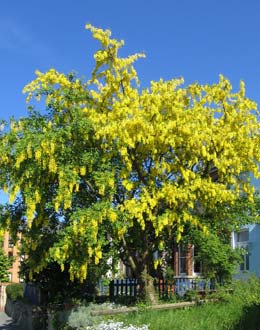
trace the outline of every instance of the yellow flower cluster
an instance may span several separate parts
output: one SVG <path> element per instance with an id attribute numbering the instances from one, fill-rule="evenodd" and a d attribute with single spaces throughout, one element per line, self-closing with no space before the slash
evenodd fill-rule
<path id="1" fill-rule="evenodd" d="M 25 152 L 23 152 L 19 154 L 16 159 L 15 167 L 18 169 L 20 168 L 20 164 L 24 161 L 26 157 L 24 153 Z"/>
<path id="2" fill-rule="evenodd" d="M 70 80 L 63 74 L 58 73 L 55 69 L 51 69 L 45 73 L 42 73 L 38 70 L 35 71 L 37 78 L 30 83 L 24 87 L 23 92 L 27 94 L 27 103 L 31 100 L 33 96 L 35 91 L 42 89 L 44 90 L 48 88 L 48 86 L 58 85 L 62 88 L 68 88 L 72 85 L 71 84 Z M 37 101 L 40 101 L 40 94 L 37 94 L 38 98 L 37 97 Z"/>

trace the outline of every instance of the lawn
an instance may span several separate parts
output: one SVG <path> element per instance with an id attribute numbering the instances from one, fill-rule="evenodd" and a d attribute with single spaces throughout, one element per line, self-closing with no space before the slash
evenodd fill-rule
<path id="1" fill-rule="evenodd" d="M 218 292 L 218 301 L 200 303 L 196 306 L 183 309 L 165 310 L 149 310 L 149 306 L 140 305 L 138 311 L 127 314 L 119 314 L 115 316 L 104 316 L 92 317 L 91 311 L 96 308 L 103 309 L 105 305 L 94 305 L 84 306 L 70 314 L 66 324 L 71 326 L 63 329 L 83 329 L 104 330 L 111 329 L 122 330 L 147 329 L 146 324 L 149 330 L 260 330 L 260 283 L 258 279 L 253 278 L 247 282 L 238 282 L 234 284 L 234 289 L 233 293 L 228 293 L 224 290 Z M 123 326 L 116 326 L 116 322 L 123 322 Z M 114 328 L 110 322 L 115 322 Z M 133 325 L 133 327 L 128 326 Z"/>
<path id="2" fill-rule="evenodd" d="M 254 306 L 250 309 L 245 310 L 237 309 L 233 304 L 213 303 L 202 306 L 192 307 L 184 310 L 150 311 L 130 314 L 130 315 L 118 317 L 117 320 L 123 321 L 124 323 L 138 325 L 148 324 L 150 330 L 223 330 L 255 330 L 260 329 L 260 310 L 258 306 Z M 245 312 L 250 313 L 250 317 L 244 315 Z M 259 327 L 255 327 L 257 323 Z"/>
<path id="3" fill-rule="evenodd" d="M 149 330 L 260 330 L 260 285 L 258 280 L 253 279 L 248 282 L 236 283 L 234 294 L 227 294 L 219 295 L 222 299 L 218 302 L 205 303 L 198 306 L 180 310 L 154 311 L 145 311 L 118 316 L 116 319 L 128 324 L 140 325 L 145 324 L 149 324 Z"/>

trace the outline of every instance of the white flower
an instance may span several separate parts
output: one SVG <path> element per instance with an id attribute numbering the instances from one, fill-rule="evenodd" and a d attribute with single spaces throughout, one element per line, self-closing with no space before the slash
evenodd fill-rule
<path id="1" fill-rule="evenodd" d="M 109 322 L 103 322 L 96 326 L 86 327 L 86 330 L 149 330 L 149 329 L 148 325 L 144 325 L 137 327 L 138 326 L 128 325 L 124 325 L 123 322 L 115 322 L 111 321 Z"/>

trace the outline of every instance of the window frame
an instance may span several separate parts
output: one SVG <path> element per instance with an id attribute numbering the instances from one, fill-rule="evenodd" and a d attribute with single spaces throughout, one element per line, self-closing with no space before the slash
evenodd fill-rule
<path id="1" fill-rule="evenodd" d="M 242 257 L 241 263 L 239 265 L 239 271 L 242 272 L 246 272 L 250 271 L 250 252 L 249 247 L 250 249 L 249 234 L 249 230 L 248 228 L 244 228 L 237 232 L 236 233 L 236 247 L 245 250 L 245 254 Z"/>
<path id="2" fill-rule="evenodd" d="M 197 261 L 195 260 L 196 256 L 196 248 L 193 244 L 192 249 L 192 266 L 193 276 L 201 276 L 203 273 L 203 265 L 202 261 Z M 199 267 L 200 271 L 198 272 L 195 271 L 195 263 L 199 263 Z"/>
<path id="3" fill-rule="evenodd" d="M 187 261 L 188 263 L 187 256 L 187 246 L 183 244 L 179 244 L 178 247 L 178 276 L 188 276 L 188 268 Z M 183 264 L 185 268 L 185 272 L 182 272 Z"/>

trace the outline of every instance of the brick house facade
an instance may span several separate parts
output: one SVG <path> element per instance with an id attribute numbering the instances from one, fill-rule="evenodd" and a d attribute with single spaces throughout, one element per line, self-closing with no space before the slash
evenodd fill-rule
<path id="1" fill-rule="evenodd" d="M 202 267 L 201 262 L 196 261 L 196 251 L 195 247 L 191 244 L 188 244 L 184 246 L 180 245 L 177 245 L 173 250 L 173 264 L 174 276 L 177 277 L 193 277 L 200 276 L 202 273 Z"/>

